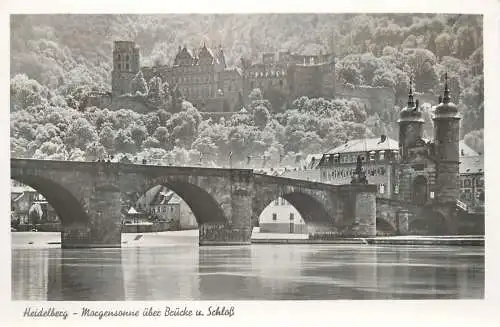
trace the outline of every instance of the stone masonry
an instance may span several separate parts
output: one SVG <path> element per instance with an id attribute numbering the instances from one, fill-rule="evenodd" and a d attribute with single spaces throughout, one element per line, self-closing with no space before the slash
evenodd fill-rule
<path id="1" fill-rule="evenodd" d="M 156 185 L 163 184 L 184 199 L 191 209 L 199 224 L 199 245 L 226 245 L 249 244 L 253 225 L 258 225 L 258 216 L 269 203 L 280 196 L 295 206 L 309 226 L 318 231 L 341 231 L 352 236 L 375 236 L 375 185 L 334 185 L 256 174 L 251 170 L 189 167 L 156 166 L 95 162 L 72 162 L 24 159 L 11 159 L 11 178 L 31 186 L 44 195 L 54 208 L 62 221 L 62 247 L 121 247 L 121 214 L 122 202 L 131 194 L 141 194 Z"/>

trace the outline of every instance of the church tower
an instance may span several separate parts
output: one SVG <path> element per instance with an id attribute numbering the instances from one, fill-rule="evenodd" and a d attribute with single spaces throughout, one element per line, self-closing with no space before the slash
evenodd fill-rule
<path id="1" fill-rule="evenodd" d="M 439 97 L 439 104 L 435 107 L 434 122 L 435 153 L 438 161 L 436 172 L 436 196 L 438 202 L 455 202 L 459 197 L 459 154 L 460 116 L 457 106 L 451 102 L 447 74 L 445 74 L 445 85 L 443 98 Z"/>
<path id="2" fill-rule="evenodd" d="M 402 161 L 408 161 L 408 148 L 414 145 L 417 139 L 422 138 L 424 120 L 422 114 L 418 107 L 418 99 L 416 102 L 414 99 L 412 84 L 412 80 L 410 78 L 410 87 L 407 107 L 400 112 L 400 117 L 398 121 L 399 127 L 399 144 L 400 154 Z"/>
<path id="3" fill-rule="evenodd" d="M 113 60 L 112 83 L 112 91 L 113 97 L 131 92 L 131 82 L 134 77 L 140 70 L 140 60 L 139 47 L 132 41 L 114 41 Z"/>

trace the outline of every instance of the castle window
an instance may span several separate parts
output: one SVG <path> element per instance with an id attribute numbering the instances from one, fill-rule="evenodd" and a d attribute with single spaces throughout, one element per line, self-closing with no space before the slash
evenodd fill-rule
<path id="1" fill-rule="evenodd" d="M 272 220 L 275 221 L 277 220 L 277 215 L 278 214 L 274 213 L 272 215 Z"/>

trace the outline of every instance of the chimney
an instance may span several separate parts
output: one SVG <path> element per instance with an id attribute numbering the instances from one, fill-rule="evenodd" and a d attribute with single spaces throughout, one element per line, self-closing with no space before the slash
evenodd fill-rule
<path id="1" fill-rule="evenodd" d="M 380 138 L 380 142 L 378 143 L 382 143 L 386 141 L 387 137 L 386 135 L 382 134 Z"/>

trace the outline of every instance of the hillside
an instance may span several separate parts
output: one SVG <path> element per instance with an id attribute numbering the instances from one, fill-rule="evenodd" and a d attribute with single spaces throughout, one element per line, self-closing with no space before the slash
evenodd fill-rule
<path id="1" fill-rule="evenodd" d="M 444 71 L 449 73 L 454 102 L 460 102 L 460 109 L 464 117 L 462 131 L 467 143 L 482 152 L 483 104 L 482 16 L 425 14 L 419 15 L 274 14 L 266 15 L 11 15 L 11 111 L 22 111 L 12 115 L 11 122 L 16 127 L 22 114 L 39 112 L 39 105 L 58 110 L 70 106 L 90 89 L 109 89 L 110 82 L 112 45 L 114 40 L 132 40 L 141 46 L 142 65 L 170 64 L 179 45 L 198 46 L 203 42 L 213 46 L 223 44 L 229 66 L 238 65 L 242 57 L 257 61 L 262 52 L 289 49 L 294 52 L 306 52 L 331 51 L 337 54 L 337 75 L 341 82 L 354 85 L 391 86 L 398 92 L 408 92 L 408 72 L 413 71 L 417 90 L 441 93 Z M 300 129 L 316 142 L 301 142 L 304 147 L 295 144 L 285 132 L 283 136 L 269 126 L 278 124 L 286 130 L 293 119 L 275 114 L 270 106 L 256 104 L 258 125 L 262 116 L 274 141 L 255 149 L 253 155 L 262 156 L 274 142 L 276 148 L 285 147 L 278 151 L 295 152 L 320 151 L 333 145 L 326 137 L 345 124 L 359 124 L 343 132 L 348 137 L 386 132 L 390 135 L 394 134 L 394 114 L 383 112 L 362 113 L 352 102 L 327 101 L 328 116 L 336 122 L 326 131 L 319 130 L 315 124 Z M 187 139 L 179 138 L 168 111 L 169 119 L 157 114 L 160 128 L 166 128 L 166 140 L 187 151 L 194 150 L 202 137 L 198 127 L 209 126 L 211 130 L 222 124 L 202 121 Z M 317 121 L 322 116 L 307 108 L 316 106 L 318 101 L 311 99 L 306 106 L 292 106 L 286 116 L 293 116 L 293 111 Z M 76 147 L 62 139 L 61 143 L 68 150 Z M 89 120 L 96 135 L 103 131 Z M 83 152 L 90 145 L 84 142 L 77 147 Z M 252 119 L 248 124 L 248 131 L 257 128 Z M 135 145 L 134 151 L 143 150 L 142 141 Z M 146 137 L 155 137 L 150 125 Z M 219 145 L 230 148 L 227 138 Z M 224 121 L 220 128 L 228 129 L 229 123 Z M 118 149 L 107 147 L 107 152 L 114 153 Z M 24 135 L 27 145 L 33 137 Z M 346 105 L 354 114 L 346 114 Z M 165 145 L 164 151 L 171 151 L 171 147 Z M 240 131 L 244 138 L 249 135 Z M 310 150 L 310 144 L 317 144 Z"/>

